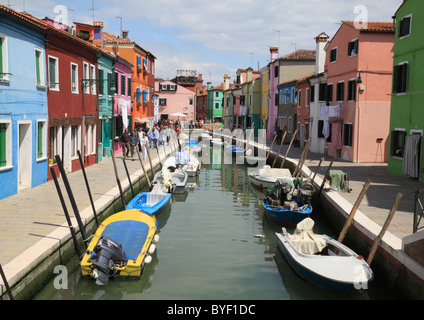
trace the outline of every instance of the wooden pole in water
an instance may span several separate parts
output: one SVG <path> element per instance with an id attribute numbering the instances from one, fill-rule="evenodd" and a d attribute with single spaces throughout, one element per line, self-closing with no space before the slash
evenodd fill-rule
<path id="1" fill-rule="evenodd" d="M 91 205 L 95 219 L 97 226 L 99 226 L 99 223 L 97 217 L 96 211 L 93 200 L 89 185 L 85 170 L 84 165 L 80 151 L 81 150 L 77 150 L 77 152 L 79 159 L 85 182 Z"/>
<path id="2" fill-rule="evenodd" d="M 125 160 L 125 158 L 123 158 L 123 162 L 124 168 L 126 172 L 127 177 L 129 182 L 133 197 L 135 197 L 135 194 L 132 184 L 128 170 Z"/>
<path id="3" fill-rule="evenodd" d="M 373 244 L 369 255 L 367 260 L 367 264 L 370 265 L 372 261 L 377 250 L 379 244 L 384 234 L 388 228 L 400 201 L 403 196 L 403 194 L 401 193 L 397 193 L 394 204 L 384 225 L 378 236 L 375 239 Z"/>
<path id="4" fill-rule="evenodd" d="M 275 164 L 280 152 L 282 146 L 284 142 L 284 139 L 286 135 L 287 131 L 285 131 L 283 136 L 281 140 L 280 146 L 277 153 L 275 159 L 274 157 L 274 161 L 272 166 L 273 168 Z"/>
<path id="5" fill-rule="evenodd" d="M 149 149 L 150 149 L 150 148 L 146 146 L 148 156 L 151 170 L 152 174 L 152 180 L 154 177 L 154 172 L 152 164 L 152 162 Z"/>
<path id="6" fill-rule="evenodd" d="M 114 152 L 113 154 L 113 149 L 111 149 L 111 153 L 113 165 L 116 179 L 120 193 L 121 198 L 124 209 L 126 207 L 125 200 L 122 189 L 119 178 L 115 161 Z"/>
<path id="7" fill-rule="evenodd" d="M 14 301 L 14 297 L 10 288 L 7 280 L 2 267 L 0 264 L 0 274 L 9 297 L 9 299 Z"/>
<path id="8" fill-rule="evenodd" d="M 321 158 L 318 165 L 316 170 L 312 179 L 312 183 L 313 182 L 318 171 L 324 158 Z"/>
<path id="9" fill-rule="evenodd" d="M 142 162 L 141 156 L 139 151 L 137 147 L 137 152 L 140 163 L 143 171 L 148 183 L 149 188 L 151 188 L 151 184 L 150 180 L 146 171 L 143 163 Z M 147 149 L 147 146 L 146 147 Z"/>
<path id="10" fill-rule="evenodd" d="M 297 133 L 297 129 L 296 129 L 292 137 L 291 141 L 287 150 L 284 158 L 282 162 L 280 167 L 283 168 L 285 162 L 289 151 L 290 150 L 292 145 Z"/>
<path id="11" fill-rule="evenodd" d="M 313 209 L 315 209 L 315 207 L 318 202 L 320 196 L 324 187 L 326 180 L 328 174 L 331 169 L 332 165 L 334 161 L 334 158 L 333 158 L 330 164 L 324 177 L 323 176 L 323 180 L 319 191 L 316 199 L 314 203 Z"/>
<path id="12" fill-rule="evenodd" d="M 309 139 L 305 146 L 301 156 L 301 159 L 299 159 L 297 170 L 296 179 L 297 179 L 300 173 L 306 158 L 307 154 L 309 150 L 309 147 L 311 142 L 311 138 L 309 138 Z"/>
<path id="13" fill-rule="evenodd" d="M 273 146 L 274 143 L 277 137 L 277 135 L 275 135 L 271 144 L 271 146 L 269 150 L 267 155 L 265 163 L 267 161 L 270 154 L 272 150 Z"/>
<path id="14" fill-rule="evenodd" d="M 347 220 L 346 221 L 344 226 L 339 236 L 338 241 L 342 242 L 354 218 L 354 216 L 358 208 L 368 189 L 371 183 L 372 182 L 368 179 L 357 199 L 353 207 Z"/>

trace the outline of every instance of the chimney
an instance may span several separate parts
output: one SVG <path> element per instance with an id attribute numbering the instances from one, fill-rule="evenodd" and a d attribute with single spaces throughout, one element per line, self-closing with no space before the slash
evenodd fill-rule
<path id="1" fill-rule="evenodd" d="M 277 60 L 278 54 L 278 48 L 276 47 L 270 47 L 271 58 L 271 62 L 273 62 L 276 58 Z"/>
<path id="2" fill-rule="evenodd" d="M 224 76 L 224 84 L 223 89 L 224 91 L 228 89 L 229 87 L 229 81 L 230 77 L 226 74 Z"/>
<path id="3" fill-rule="evenodd" d="M 122 30 L 122 38 L 124 39 L 128 39 L 128 35 L 129 31 L 127 30 Z"/>
<path id="4" fill-rule="evenodd" d="M 328 41 L 329 37 L 329 36 L 323 32 L 316 37 L 315 36 L 316 44 L 316 56 L 315 75 L 324 72 L 326 53 L 324 49 Z"/>
<path id="5" fill-rule="evenodd" d="M 94 32 L 93 45 L 100 47 L 102 46 L 102 36 L 103 22 L 99 21 L 94 21 L 93 24 Z"/>

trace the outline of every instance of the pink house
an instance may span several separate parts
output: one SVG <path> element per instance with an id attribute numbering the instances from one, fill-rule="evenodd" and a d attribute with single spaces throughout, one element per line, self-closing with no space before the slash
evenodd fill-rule
<path id="1" fill-rule="evenodd" d="M 353 162 L 387 162 L 387 154 L 390 116 L 392 72 L 393 64 L 394 31 L 392 22 L 368 22 L 368 29 L 357 29 L 353 21 L 343 21 L 341 26 L 331 41 L 326 46 L 326 56 L 325 69 L 327 73 L 327 84 L 325 92 L 325 98 L 326 104 L 321 106 L 321 111 L 324 121 L 324 129 L 327 133 L 327 155 Z"/>
<path id="2" fill-rule="evenodd" d="M 158 96 L 159 108 L 158 112 L 160 119 L 166 119 L 178 120 L 178 116 L 172 116 L 172 114 L 179 113 L 183 114 L 187 117 L 179 117 L 179 120 L 189 121 L 196 120 L 195 108 L 196 104 L 196 93 L 192 90 L 186 88 L 168 80 L 165 81 L 157 79 L 155 83 L 155 92 Z"/>

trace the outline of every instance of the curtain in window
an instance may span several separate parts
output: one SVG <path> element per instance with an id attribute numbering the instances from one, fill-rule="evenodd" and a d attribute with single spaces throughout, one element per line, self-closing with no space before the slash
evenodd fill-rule
<path id="1" fill-rule="evenodd" d="M 421 136 L 416 134 L 406 136 L 405 143 L 405 148 L 403 162 L 403 173 L 413 178 L 417 178 L 419 175 L 419 158 L 420 154 Z"/>

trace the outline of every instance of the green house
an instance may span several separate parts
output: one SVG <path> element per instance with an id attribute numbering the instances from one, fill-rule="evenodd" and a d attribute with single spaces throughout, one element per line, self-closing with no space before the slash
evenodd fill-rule
<path id="1" fill-rule="evenodd" d="M 424 181 L 422 138 L 424 127 L 424 50 L 422 38 L 424 38 L 424 7 L 421 0 L 405 0 L 395 14 L 396 31 L 395 35 L 393 79 L 390 122 L 390 131 L 388 163 L 388 172 L 394 174 Z"/>
<path id="2" fill-rule="evenodd" d="M 211 87 L 209 82 L 208 84 L 207 103 L 207 119 L 214 121 L 217 123 L 222 123 L 222 119 L 223 113 L 222 115 L 223 107 L 223 84 L 221 84 L 215 87 Z"/>
<path id="3" fill-rule="evenodd" d="M 246 75 L 246 82 L 242 86 L 242 94 L 244 97 L 244 104 L 247 109 L 246 114 L 244 126 L 245 129 L 249 129 L 254 128 L 254 136 L 256 137 L 258 134 L 258 129 L 260 129 L 261 119 L 261 81 L 260 72 L 256 71 L 248 67 Z"/>

